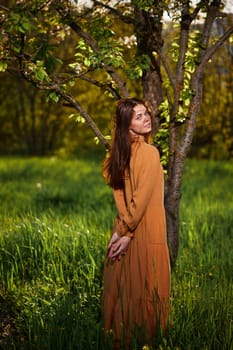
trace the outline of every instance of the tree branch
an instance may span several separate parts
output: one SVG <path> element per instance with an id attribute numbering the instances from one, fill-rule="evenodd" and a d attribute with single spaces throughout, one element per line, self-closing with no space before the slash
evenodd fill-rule
<path id="1" fill-rule="evenodd" d="M 11 10 L 5 6 L 4 6 L 0 4 L 0 8 L 4 10 L 9 12 Z"/>
<path id="2" fill-rule="evenodd" d="M 176 76 L 174 94 L 174 101 L 171 115 L 171 119 L 169 141 L 169 156 L 168 169 L 169 177 L 172 178 L 174 177 L 174 172 L 176 160 L 175 152 L 177 147 L 178 140 L 179 134 L 179 128 L 175 121 L 176 117 L 179 107 L 179 103 L 180 93 L 183 88 L 184 78 L 184 69 L 185 57 L 188 47 L 189 31 L 192 19 L 190 12 L 189 0 L 184 0 L 182 3 L 181 19 L 180 28 L 179 54 L 178 61 L 176 67 Z M 174 179 L 174 186 L 176 181 Z"/>
<path id="3" fill-rule="evenodd" d="M 84 118 L 87 124 L 93 132 L 103 145 L 107 148 L 109 148 L 109 145 L 107 141 L 89 114 L 84 110 L 79 102 L 72 97 L 72 95 L 62 90 L 58 84 L 54 82 L 50 83 L 50 85 L 44 85 L 35 81 L 32 77 L 31 77 L 22 69 L 20 72 L 24 79 L 30 82 L 32 85 L 41 90 L 46 91 L 54 92 L 60 96 L 63 100 L 67 101 L 69 105 L 75 108 Z"/>
<path id="4" fill-rule="evenodd" d="M 166 58 L 160 49 L 156 49 L 158 50 L 156 51 L 158 54 L 160 58 L 166 72 L 168 78 L 170 82 L 174 92 L 174 96 L 175 94 L 176 86 L 175 81 L 176 81 L 174 76 L 171 70 L 168 62 Z"/>
<path id="5" fill-rule="evenodd" d="M 105 64 L 103 60 L 102 65 L 102 67 L 106 70 L 115 82 L 119 88 L 122 94 L 125 98 L 129 96 L 129 93 L 127 87 L 126 89 L 126 84 L 124 80 L 118 75 L 113 67 Z M 85 32 L 74 22 L 70 23 L 71 28 L 81 37 L 85 40 L 88 45 L 92 48 L 95 53 L 98 53 L 98 47 L 97 45 L 91 37 Z"/>
<path id="6" fill-rule="evenodd" d="M 71 28 L 82 38 L 84 39 L 87 44 L 91 47 L 94 52 L 98 54 L 99 50 L 98 46 L 96 43 L 87 32 L 83 31 L 81 27 L 73 20 L 71 13 L 66 11 L 66 12 L 62 11 L 62 8 L 58 7 L 56 7 L 56 9 L 62 18 L 66 20 Z M 102 63 L 103 70 L 104 69 L 108 72 L 119 88 L 123 97 L 128 97 L 129 95 L 128 89 L 127 89 L 125 81 L 118 75 L 113 67 L 105 64 L 104 60 Z"/>
<path id="7" fill-rule="evenodd" d="M 202 98 L 202 85 L 203 73 L 206 66 L 209 60 L 214 54 L 230 36 L 233 32 L 233 26 L 227 30 L 217 42 L 205 52 L 205 54 L 202 58 L 201 62 L 197 68 L 193 76 L 191 87 L 195 94 L 191 102 L 190 107 L 190 114 L 189 112 L 190 118 L 186 122 L 185 127 L 185 131 L 184 136 L 179 148 L 179 153 L 181 157 L 185 158 L 187 154 L 193 138 L 193 132 L 195 128 L 196 123 L 196 119 L 200 109 L 200 102 Z"/>
<path id="8" fill-rule="evenodd" d="M 102 7 L 108 10 L 114 15 L 124 22 L 125 23 L 130 24 L 134 24 L 134 19 L 128 16 L 122 15 L 122 13 L 116 9 L 108 5 L 96 0 L 93 1 L 94 5 L 96 5 Z"/>
<path id="9" fill-rule="evenodd" d="M 203 49 L 204 52 L 206 47 L 207 48 L 211 32 L 213 24 L 214 21 L 217 16 L 219 9 L 221 1 L 216 0 L 218 1 L 213 1 L 209 7 L 207 14 L 207 16 L 205 20 L 202 33 L 202 37 L 201 46 Z"/>
<path id="10" fill-rule="evenodd" d="M 181 22 L 180 27 L 181 25 L 180 39 L 179 46 L 180 48 L 178 61 L 176 67 L 176 86 L 175 103 L 177 106 L 178 102 L 180 90 L 183 88 L 184 70 L 184 66 L 185 56 L 187 50 L 188 44 L 188 40 L 189 30 L 192 19 L 190 15 L 189 1 L 187 0 L 183 3 L 181 17 Z"/>
<path id="11" fill-rule="evenodd" d="M 193 12 L 194 13 L 191 13 L 192 22 L 195 18 L 196 19 L 197 16 L 200 11 L 202 4 L 202 0 L 201 2 L 197 4 Z"/>
<path id="12" fill-rule="evenodd" d="M 109 145 L 107 141 L 93 120 L 90 116 L 82 107 L 80 103 L 71 96 L 71 95 L 64 92 L 58 87 L 60 86 L 53 86 L 51 90 L 56 92 L 59 95 L 72 106 L 77 110 L 78 110 L 81 115 L 83 116 L 86 121 L 87 124 L 100 141 L 108 150 L 109 146 Z"/>
<path id="13" fill-rule="evenodd" d="M 114 89 L 110 83 L 108 84 L 104 84 L 95 79 L 92 78 L 87 76 L 87 75 L 82 74 L 78 75 L 74 73 L 73 72 L 72 77 L 78 76 L 76 77 L 98 87 L 101 89 L 105 89 L 103 90 L 110 92 L 116 99 L 120 99 L 121 97 L 116 90 L 117 89 Z"/>
<path id="14" fill-rule="evenodd" d="M 199 66 L 198 69 L 204 70 L 205 65 L 206 65 L 211 58 L 215 53 L 222 45 L 231 35 L 233 32 L 233 26 L 232 26 L 211 46 L 207 49 L 203 57 L 202 56 L 202 61 Z"/>

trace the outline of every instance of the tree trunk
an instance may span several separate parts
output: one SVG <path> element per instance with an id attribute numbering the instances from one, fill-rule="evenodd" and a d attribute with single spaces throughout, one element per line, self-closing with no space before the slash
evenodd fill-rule
<path id="1" fill-rule="evenodd" d="M 162 23 L 161 25 L 162 12 L 158 12 L 156 17 L 150 17 L 149 13 L 136 8 L 135 9 L 135 30 L 137 34 L 138 51 L 138 55 L 148 55 L 150 59 L 150 67 L 143 73 L 142 81 L 144 97 L 148 104 L 152 112 L 152 116 L 155 123 L 153 132 L 156 133 L 159 128 L 160 123 L 158 110 L 160 105 L 163 100 L 163 90 L 159 58 L 156 59 L 152 52 L 157 51 L 161 51 L 163 45 L 162 36 Z M 167 235 L 172 265 L 175 261 L 178 253 L 179 241 L 179 213 L 180 191 L 180 185 L 173 193 L 174 185 L 174 181 L 169 181 L 168 187 L 166 183 L 165 198 L 165 204 L 167 224 Z"/>
<path id="2" fill-rule="evenodd" d="M 158 109 L 163 99 L 163 91 L 161 74 L 160 67 L 160 62 L 158 57 L 157 60 L 153 54 L 158 48 L 160 51 L 163 45 L 162 34 L 162 24 L 161 19 L 164 12 L 158 7 L 157 9 L 155 6 L 153 14 L 144 11 L 136 6 L 135 5 L 134 10 L 135 21 L 134 22 L 137 39 L 137 55 L 143 57 L 145 54 L 150 60 L 150 66 L 143 72 L 142 81 L 143 91 L 144 97 L 147 102 L 149 107 L 152 112 L 152 115 L 155 120 L 155 130 L 157 130 L 159 126 L 158 113 Z"/>
<path id="3" fill-rule="evenodd" d="M 162 83 L 160 75 L 160 71 L 159 66 L 157 70 L 151 69 L 146 72 L 143 76 L 143 88 L 145 99 L 147 102 L 151 111 L 153 110 L 152 115 L 154 119 L 154 124 L 153 133 L 154 133 L 158 130 L 159 126 L 158 110 L 159 106 L 161 103 L 163 98 L 162 89 Z"/>
<path id="4" fill-rule="evenodd" d="M 170 254 L 171 263 L 172 267 L 174 265 L 178 255 L 179 245 L 179 210 L 181 195 L 181 191 L 182 177 L 184 166 L 184 157 L 177 153 L 174 156 L 172 174 L 169 174 L 169 178 L 166 183 L 165 192 L 165 204 L 167 224 L 167 236 Z"/>

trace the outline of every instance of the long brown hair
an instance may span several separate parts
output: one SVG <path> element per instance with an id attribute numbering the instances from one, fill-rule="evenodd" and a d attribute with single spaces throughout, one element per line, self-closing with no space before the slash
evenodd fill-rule
<path id="1" fill-rule="evenodd" d="M 139 99 L 135 98 L 125 98 L 127 99 L 122 99 L 118 102 L 116 110 L 115 124 L 113 129 L 112 142 L 110 150 L 109 156 L 105 159 L 103 167 L 103 174 L 107 181 L 110 186 L 115 189 L 124 189 L 124 184 L 125 170 L 129 168 L 129 165 L 131 153 L 131 143 L 129 135 L 129 128 L 133 114 L 134 107 L 140 104 L 144 105 L 147 109 L 145 102 Z"/>

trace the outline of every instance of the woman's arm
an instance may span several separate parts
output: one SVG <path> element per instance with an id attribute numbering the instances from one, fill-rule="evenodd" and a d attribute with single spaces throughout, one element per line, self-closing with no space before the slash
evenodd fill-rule
<path id="1" fill-rule="evenodd" d="M 150 200 L 153 189 L 155 182 L 155 177 L 159 170 L 160 166 L 160 159 L 158 150 L 156 148 L 149 146 L 144 146 L 139 149 L 136 155 L 135 168 L 133 169 L 136 181 L 135 189 L 133 190 L 132 197 L 131 201 L 127 208 L 125 203 L 124 194 L 122 190 L 114 190 L 113 192 L 116 204 L 118 211 L 118 229 L 125 232 L 128 230 L 132 231 L 136 228 L 144 213 Z"/>

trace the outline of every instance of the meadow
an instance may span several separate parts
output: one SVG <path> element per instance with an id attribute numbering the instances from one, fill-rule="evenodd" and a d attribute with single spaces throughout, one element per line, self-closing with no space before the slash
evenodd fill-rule
<path id="1" fill-rule="evenodd" d="M 0 349 L 57 350 L 111 350 L 103 343 L 101 316 L 102 273 L 105 251 L 115 213 L 115 208 L 110 189 L 105 184 L 101 175 L 101 161 L 100 157 L 87 159 L 61 159 L 53 157 L 44 159 L 0 158 L 0 200 L 1 204 L 0 217 Z M 153 349 L 166 350 L 233 350 L 233 288 L 232 284 L 233 260 L 233 164 L 229 162 L 219 162 L 207 160 L 187 160 L 184 174 L 180 214 L 180 246 L 178 259 L 172 273 L 171 318 L 167 337 L 156 339 Z M 135 349 L 142 349 L 135 345 Z"/>

